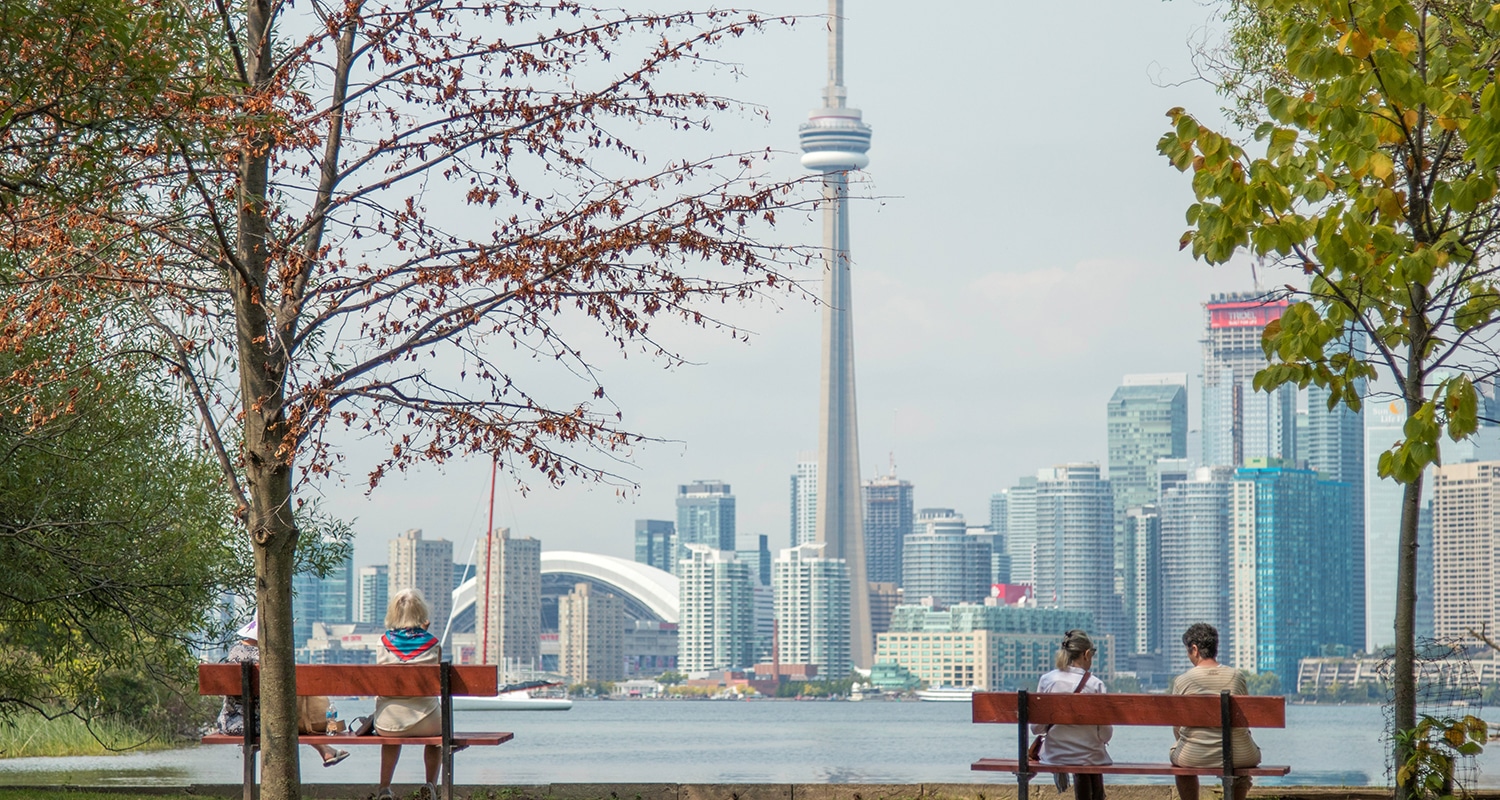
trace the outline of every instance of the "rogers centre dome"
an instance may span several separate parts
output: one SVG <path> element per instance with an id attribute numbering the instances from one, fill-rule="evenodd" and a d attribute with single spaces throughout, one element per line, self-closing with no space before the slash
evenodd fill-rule
<path id="1" fill-rule="evenodd" d="M 678 579 L 665 571 L 633 561 L 616 557 L 576 551 L 544 551 L 539 555 L 542 586 L 542 630 L 550 632 L 558 630 L 557 603 L 559 597 L 568 593 L 579 583 L 590 583 L 596 591 L 611 593 L 623 600 L 626 619 L 675 623 L 679 622 Z M 475 607 L 477 578 L 471 577 L 453 591 L 451 632 L 456 633 L 473 633 L 475 629 Z M 474 566 L 476 572 L 483 569 L 482 561 Z"/>

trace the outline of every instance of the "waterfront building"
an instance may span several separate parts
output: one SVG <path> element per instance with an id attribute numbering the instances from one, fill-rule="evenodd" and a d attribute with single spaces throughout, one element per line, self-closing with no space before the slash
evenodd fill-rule
<path id="1" fill-rule="evenodd" d="M 1161 541 L 1161 514 L 1158 506 L 1153 503 L 1127 508 L 1121 532 L 1122 544 L 1120 548 L 1125 560 L 1126 584 L 1133 600 L 1123 605 L 1135 654 L 1163 653 L 1161 571 L 1162 550 Z"/>
<path id="2" fill-rule="evenodd" d="M 432 617 L 432 626 L 440 636 L 450 616 L 453 570 L 453 544 L 445 539 L 424 539 L 420 529 L 410 529 L 393 538 L 388 544 L 388 596 L 393 596 L 404 588 L 416 588 L 421 592 L 429 605 Z M 382 609 L 380 616 L 383 622 L 384 613 Z"/>
<path id="3" fill-rule="evenodd" d="M 863 518 L 868 581 L 900 584 L 902 580 L 902 560 L 906 538 L 912 533 L 914 518 L 914 496 L 912 484 L 891 474 L 866 481 L 863 486 L 864 513 Z"/>
<path id="4" fill-rule="evenodd" d="M 816 537 L 818 469 L 818 461 L 803 459 L 798 461 L 790 482 L 790 542 L 793 547 L 814 541 Z"/>
<path id="5" fill-rule="evenodd" d="M 1231 650 L 1232 630 L 1229 623 L 1229 571 L 1230 501 L 1234 469 L 1225 466 L 1196 468 L 1191 478 L 1163 491 L 1159 508 L 1161 533 L 1159 576 L 1162 614 L 1160 646 L 1171 674 L 1179 674 L 1191 668 L 1179 638 L 1188 626 L 1200 622 L 1212 625 L 1220 632 L 1220 654 L 1227 657 Z"/>
<path id="6" fill-rule="evenodd" d="M 1308 387 L 1306 423 L 1297 446 L 1298 456 L 1323 479 L 1345 483 L 1349 488 L 1348 497 L 1352 544 L 1350 593 L 1346 602 L 1350 608 L 1351 624 L 1357 632 L 1356 646 L 1363 650 L 1367 639 L 1366 603 L 1367 591 L 1365 572 L 1366 566 L 1365 491 L 1366 469 L 1365 425 L 1362 416 L 1341 403 L 1332 410 L 1328 408 L 1329 391 L 1314 384 Z M 1385 590 L 1393 593 L 1394 583 Z"/>
<path id="7" fill-rule="evenodd" d="M 389 598 L 389 568 L 384 564 L 360 567 L 356 576 L 356 616 L 354 621 L 372 624 L 383 624 Z"/>
<path id="8" fill-rule="evenodd" d="M 755 644 L 754 603 L 749 565 L 740 562 L 732 551 L 718 550 L 702 544 L 688 544 L 687 557 L 678 563 L 678 582 L 679 590 L 678 669 L 688 674 L 715 670 L 740 669 L 753 665 Z"/>
<path id="9" fill-rule="evenodd" d="M 1027 476 L 1019 479 L 1016 485 L 1006 491 L 1006 543 L 1010 557 L 1012 583 L 1034 585 L 1035 579 L 1036 521 L 1036 491 L 1037 477 Z"/>
<path id="10" fill-rule="evenodd" d="M 989 595 L 991 562 L 988 544 L 978 537 L 969 536 L 965 520 L 951 509 L 922 509 L 917 515 L 914 532 L 907 537 L 904 550 L 902 590 L 909 603 L 931 598 L 938 606 L 979 602 Z"/>
<path id="11" fill-rule="evenodd" d="M 754 634 L 753 661 L 757 663 L 772 659 L 777 621 L 776 615 L 775 592 L 771 582 L 761 583 L 752 576 L 751 598 L 754 610 L 753 621 Z"/>
<path id="12" fill-rule="evenodd" d="M 1470 630 L 1488 630 L 1493 634 L 1500 619 L 1500 564 L 1494 555 L 1500 551 L 1500 531 L 1495 523 L 1500 510 L 1500 460 L 1442 465 L 1432 470 L 1432 585 L 1433 633 L 1439 639 L 1465 639 Z"/>
<path id="13" fill-rule="evenodd" d="M 847 566 L 843 560 L 823 557 L 826 544 L 813 543 L 780 551 L 773 564 L 773 582 L 777 643 L 780 659 L 784 662 L 815 665 L 820 676 L 838 681 L 849 674 L 851 665 L 848 634 L 850 585 Z"/>
<path id="14" fill-rule="evenodd" d="M 848 188 L 850 172 L 866 167 L 872 130 L 862 121 L 860 111 L 847 106 L 843 75 L 843 35 L 845 19 L 842 0 L 829 0 L 828 80 L 821 105 L 799 129 L 803 167 L 821 173 L 823 185 L 824 241 L 823 321 L 816 540 L 827 544 L 825 557 L 844 560 L 848 566 L 850 585 L 860 590 L 851 592 L 849 633 L 851 658 L 859 666 L 870 666 L 873 647 L 866 586 L 868 581 L 860 493 L 861 488 L 855 384 Z"/>
<path id="15" fill-rule="evenodd" d="M 352 554 L 335 564 L 327 575 L 321 577 L 309 571 L 296 574 L 293 579 L 293 635 L 295 647 L 303 647 L 312 635 L 312 627 L 315 622 L 341 624 L 353 621 L 353 567 Z"/>
<path id="16" fill-rule="evenodd" d="M 672 521 L 662 520 L 641 519 L 635 521 L 634 561 L 671 573 L 677 554 L 676 528 Z"/>
<path id="17" fill-rule="evenodd" d="M 1131 560 L 1137 556 L 1129 551 L 1131 541 L 1126 534 L 1126 509 L 1156 503 L 1158 496 L 1159 479 L 1156 473 L 1161 459 L 1185 458 L 1188 421 L 1186 373 L 1126 375 L 1107 404 L 1107 440 L 1109 475 L 1115 522 L 1115 579 L 1132 653 L 1151 653 L 1156 647 L 1139 626 L 1148 612 L 1140 608 L 1143 596 L 1151 587 L 1140 585 L 1137 565 Z"/>
<path id="18" fill-rule="evenodd" d="M 895 607 L 902 603 L 902 591 L 895 583 L 887 582 L 870 582 L 869 590 L 872 624 L 872 630 L 876 634 L 889 630 L 891 615 Z"/>
<path id="19" fill-rule="evenodd" d="M 1203 345 L 1202 404 L 1202 463 L 1207 466 L 1225 465 L 1239 467 L 1249 458 L 1297 459 L 1295 436 L 1296 387 L 1290 385 L 1269 393 L 1254 390 L 1253 375 L 1267 365 L 1260 336 L 1266 324 L 1279 318 L 1288 306 L 1288 301 L 1254 293 L 1215 294 L 1205 305 L 1207 327 Z"/>
<path id="20" fill-rule="evenodd" d="M 678 563 L 686 557 L 686 546 L 693 544 L 705 545 L 713 549 L 732 551 L 736 548 L 736 522 L 735 499 L 729 484 L 719 481 L 701 481 L 679 486 L 676 500 L 677 516 L 676 534 Z"/>
<path id="21" fill-rule="evenodd" d="M 1035 597 L 1038 605 L 1087 611 L 1093 614 L 1099 632 L 1121 638 L 1118 597 L 1114 591 L 1114 515 L 1109 481 L 1101 477 L 1099 465 L 1094 463 L 1071 463 L 1038 471 L 1035 508 L 1036 522 Z"/>
<path id="22" fill-rule="evenodd" d="M 737 557 L 751 567 L 753 581 L 759 585 L 770 586 L 772 570 L 771 571 L 772 557 L 768 542 L 768 536 L 764 534 L 754 535 L 757 545 L 756 549 L 736 550 Z"/>
<path id="23" fill-rule="evenodd" d="M 984 691 L 1034 686 L 1037 677 L 1052 669 L 1061 634 L 1076 627 L 1094 632 L 1093 617 L 1088 612 L 1063 609 L 982 604 L 960 604 L 941 610 L 915 605 L 898 606 L 892 617 L 891 630 L 878 636 L 876 662 L 895 664 L 933 686 L 970 686 Z M 1092 637 L 1099 648 L 1093 672 L 1106 679 L 1113 674 L 1111 639 L 1101 636 Z"/>
<path id="24" fill-rule="evenodd" d="M 1347 484 L 1319 479 L 1313 470 L 1287 467 L 1276 460 L 1251 459 L 1248 466 L 1236 470 L 1231 494 L 1230 599 L 1232 642 L 1228 664 L 1260 673 L 1273 672 L 1290 685 L 1301 658 L 1321 655 L 1325 646 L 1338 645 L 1357 650 L 1359 634 L 1349 602 L 1354 549 Z"/>
<path id="25" fill-rule="evenodd" d="M 540 542 L 532 537 L 512 538 L 508 528 L 496 527 L 487 538 L 480 552 L 476 572 L 477 589 L 475 627 L 479 663 L 496 664 L 507 670 L 538 669 L 541 656 L 539 645 L 542 628 L 542 587 Z"/>
<path id="26" fill-rule="evenodd" d="M 559 598 L 560 671 L 576 683 L 595 681 L 616 681 L 624 678 L 624 653 L 623 640 L 625 619 L 622 600 L 611 594 L 595 592 L 589 583 L 578 583 L 572 592 Z"/>

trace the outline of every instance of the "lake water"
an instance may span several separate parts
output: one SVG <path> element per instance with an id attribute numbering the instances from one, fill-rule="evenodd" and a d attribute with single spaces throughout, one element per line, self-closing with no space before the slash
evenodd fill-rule
<path id="1" fill-rule="evenodd" d="M 969 771 L 968 764 L 981 757 L 1014 757 L 1016 740 L 1013 725 L 972 725 L 968 703 L 783 701 L 578 701 L 566 712 L 458 712 L 457 729 L 515 731 L 516 740 L 500 747 L 471 749 L 456 756 L 456 777 L 461 784 L 632 783 L 1014 783 L 1013 776 Z M 1288 728 L 1255 732 L 1266 763 L 1291 764 L 1287 778 L 1262 780 L 1262 784 L 1339 785 L 1387 785 L 1382 710 L 1377 706 L 1292 706 L 1287 709 Z M 242 775 L 238 748 L 216 746 L 107 757 L 0 760 L 0 785 L 71 783 L 76 785 L 238 783 Z M 354 747 L 350 758 L 334 768 L 322 768 L 309 748 L 302 749 L 304 782 L 356 783 L 373 780 L 378 770 L 378 747 Z M 1171 738 L 1170 728 L 1117 728 L 1109 750 L 1118 761 L 1165 761 Z M 1500 787 L 1500 744 L 1478 758 L 1479 786 Z M 397 783 L 421 781 L 421 756 L 408 747 L 398 768 Z M 369 711 L 371 702 L 338 701 L 341 716 L 349 718 Z M 1110 776 L 1111 782 L 1161 782 Z M 1500 713 L 1490 713 L 1494 726 Z"/>

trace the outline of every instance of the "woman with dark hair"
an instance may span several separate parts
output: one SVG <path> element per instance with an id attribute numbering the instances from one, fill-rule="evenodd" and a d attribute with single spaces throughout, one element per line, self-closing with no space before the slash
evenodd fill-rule
<path id="1" fill-rule="evenodd" d="M 1045 725 L 1033 724 L 1031 733 L 1043 737 L 1038 760 L 1044 764 L 1079 765 L 1108 765 L 1113 763 L 1105 747 L 1112 736 L 1112 726 L 1072 725 Z M 1084 631 L 1075 629 L 1065 633 L 1055 659 L 1058 668 L 1041 676 L 1036 690 L 1040 693 L 1105 693 L 1104 683 L 1090 672 L 1097 649 Z M 1074 800 L 1103 800 L 1104 794 L 1102 774 L 1074 774 Z M 1054 773 L 1058 792 L 1066 790 L 1068 783 L 1068 773 Z"/>
<path id="2" fill-rule="evenodd" d="M 1219 664 L 1216 659 L 1219 637 L 1216 628 L 1205 623 L 1195 623 L 1184 632 L 1182 639 L 1192 668 L 1175 679 L 1171 688 L 1173 694 L 1219 694 L 1226 689 L 1233 695 L 1247 695 L 1248 691 L 1244 675 L 1239 670 Z M 1222 730 L 1217 727 L 1176 727 L 1174 731 L 1176 742 L 1170 752 L 1170 762 L 1177 766 L 1215 768 L 1223 765 L 1223 751 Z M 1261 755 L 1247 728 L 1235 728 L 1230 732 L 1234 767 L 1254 767 L 1260 763 Z M 1180 800 L 1199 800 L 1199 781 L 1197 775 L 1176 776 L 1176 783 Z M 1233 800 L 1246 800 L 1251 783 L 1250 776 L 1236 777 L 1233 792 Z"/>

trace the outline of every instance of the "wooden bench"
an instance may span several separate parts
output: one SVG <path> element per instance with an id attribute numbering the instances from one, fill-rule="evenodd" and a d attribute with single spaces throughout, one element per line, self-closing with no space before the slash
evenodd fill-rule
<path id="1" fill-rule="evenodd" d="M 454 696 L 495 696 L 498 691 L 498 672 L 494 665 L 456 666 L 446 662 L 438 664 L 404 665 L 300 665 L 296 667 L 296 688 L 298 696 L 346 696 L 440 697 L 441 736 L 415 737 L 356 736 L 348 734 L 299 736 L 300 743 L 336 745 L 440 745 L 444 800 L 453 800 L 453 753 L 455 748 L 501 744 L 514 738 L 510 732 L 453 733 L 452 700 Z M 244 800 L 255 800 L 257 734 L 248 711 L 259 694 L 259 667 L 249 663 L 200 664 L 199 669 L 199 694 L 238 696 L 246 713 L 246 735 L 208 734 L 201 739 L 204 744 L 234 744 L 243 747 Z"/>
<path id="2" fill-rule="evenodd" d="M 1023 691 L 1012 693 L 974 693 L 972 703 L 973 723 L 1006 723 L 1018 725 L 1017 759 L 981 759 L 971 765 L 972 770 L 1016 773 L 1020 800 L 1028 800 L 1028 783 L 1033 773 L 1221 776 L 1225 781 L 1225 799 L 1232 797 L 1232 779 L 1238 776 L 1282 776 L 1290 772 L 1290 766 L 1233 767 L 1230 749 L 1226 747 L 1221 768 L 1178 767 L 1170 763 L 1115 763 L 1111 765 L 1052 765 L 1027 760 L 1031 724 L 1188 726 L 1221 728 L 1224 741 L 1230 741 L 1230 728 L 1285 728 L 1285 701 L 1283 697 L 1194 695 L 1034 693 Z"/>

